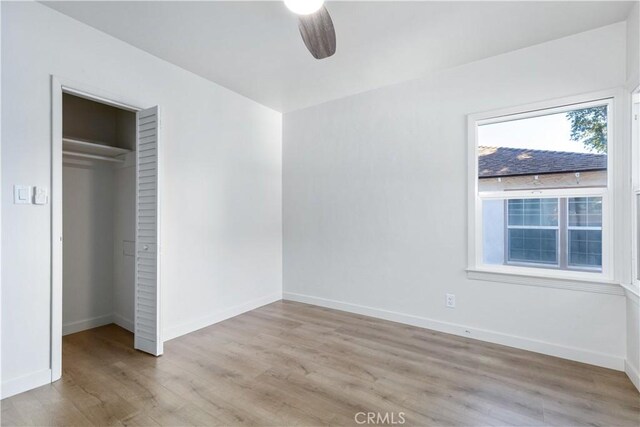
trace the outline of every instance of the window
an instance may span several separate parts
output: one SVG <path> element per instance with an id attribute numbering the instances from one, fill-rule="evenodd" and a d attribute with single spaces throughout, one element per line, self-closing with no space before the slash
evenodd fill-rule
<path id="1" fill-rule="evenodd" d="M 506 264 L 540 264 L 565 269 L 589 269 L 600 270 L 602 266 L 602 197 L 576 197 L 575 198 L 521 199 L 511 199 L 507 200 L 506 243 L 508 248 L 506 260 Z M 559 213 L 567 212 L 566 221 Z M 566 245 L 561 243 L 567 241 Z"/>
<path id="2" fill-rule="evenodd" d="M 610 190 L 610 151 L 612 98 L 584 102 L 571 102 L 522 112 L 510 111 L 503 114 L 486 114 L 469 117 L 471 148 L 470 164 L 475 172 L 470 179 L 470 189 L 474 207 L 470 212 L 470 269 L 476 270 L 532 275 L 574 277 L 587 280 L 609 274 L 610 232 L 608 227 Z"/>

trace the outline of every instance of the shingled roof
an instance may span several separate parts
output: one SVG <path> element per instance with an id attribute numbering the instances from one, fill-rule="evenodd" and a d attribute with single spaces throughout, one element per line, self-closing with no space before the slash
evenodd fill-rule
<path id="1" fill-rule="evenodd" d="M 607 154 L 596 154 L 524 149 L 501 147 L 493 147 L 479 146 L 479 178 L 499 177 L 529 175 L 537 175 L 553 173 L 574 172 L 606 170 L 607 166 Z"/>

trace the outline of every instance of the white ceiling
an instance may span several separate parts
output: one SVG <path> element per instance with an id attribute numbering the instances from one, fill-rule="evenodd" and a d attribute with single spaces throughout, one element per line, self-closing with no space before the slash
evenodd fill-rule
<path id="1" fill-rule="evenodd" d="M 155 1 L 121 2 L 70 1 L 45 3 L 50 7 L 148 52 L 279 111 L 286 112 L 417 77 L 427 72 L 461 64 L 625 20 L 633 3 L 611 1 L 561 2 L 328 2 L 327 7 L 333 19 L 337 36 L 337 53 L 332 57 L 318 61 L 306 50 L 298 32 L 296 17 L 279 1 L 247 2 L 175 2 Z"/>

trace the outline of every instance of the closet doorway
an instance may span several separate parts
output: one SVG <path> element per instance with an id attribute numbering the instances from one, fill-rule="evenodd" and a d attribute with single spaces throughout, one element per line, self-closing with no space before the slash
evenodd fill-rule
<path id="1" fill-rule="evenodd" d="M 52 381 L 59 379 L 62 373 L 62 336 L 113 323 L 134 333 L 134 348 L 157 356 L 162 354 L 163 348 L 160 334 L 159 227 L 159 160 L 160 156 L 158 107 L 140 108 L 129 100 L 120 100 L 95 90 L 68 85 L 52 76 L 52 179 L 51 198 L 52 220 L 52 324 L 51 357 Z"/>

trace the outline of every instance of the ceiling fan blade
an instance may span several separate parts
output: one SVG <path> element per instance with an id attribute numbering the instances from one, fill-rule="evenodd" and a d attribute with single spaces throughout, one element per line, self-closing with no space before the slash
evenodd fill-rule
<path id="1" fill-rule="evenodd" d="M 323 5 L 317 12 L 307 15 L 300 15 L 298 18 L 298 27 L 303 40 L 307 48 L 316 59 L 321 59 L 332 56 L 336 50 L 336 37 L 333 22 L 326 8 Z"/>

